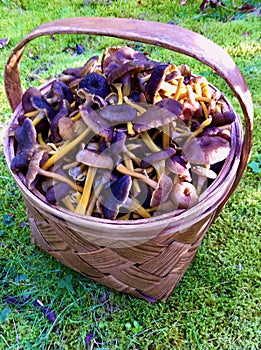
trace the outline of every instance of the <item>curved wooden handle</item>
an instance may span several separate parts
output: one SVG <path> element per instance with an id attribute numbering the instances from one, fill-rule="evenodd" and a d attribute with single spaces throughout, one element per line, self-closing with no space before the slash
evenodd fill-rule
<path id="1" fill-rule="evenodd" d="M 67 18 L 43 24 L 36 28 L 23 39 L 13 50 L 7 62 L 5 70 L 5 86 L 6 92 L 11 108 L 14 110 L 22 99 L 22 91 L 19 70 L 19 64 L 26 46 L 30 41 L 40 36 L 58 34 L 80 34 L 99 35 L 115 37 L 160 46 L 170 50 L 178 52 L 194 58 L 210 67 L 225 80 L 237 98 L 241 106 L 245 119 L 245 132 L 242 153 L 236 181 L 228 197 L 229 197 L 238 184 L 248 162 L 252 147 L 253 127 L 253 106 L 251 96 L 245 81 L 239 69 L 229 55 L 220 47 L 208 39 L 196 33 L 181 27 L 169 24 L 139 20 L 116 18 L 81 17 L 77 18 Z"/>

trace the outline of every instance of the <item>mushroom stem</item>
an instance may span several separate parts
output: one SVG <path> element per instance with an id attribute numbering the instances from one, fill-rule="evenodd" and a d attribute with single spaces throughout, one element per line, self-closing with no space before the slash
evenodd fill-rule
<path id="1" fill-rule="evenodd" d="M 32 118 L 37 116 L 39 114 L 39 110 L 33 110 L 35 111 L 25 113 L 24 116 L 29 117 L 27 118 Z"/>
<path id="2" fill-rule="evenodd" d="M 138 200 L 132 197 L 130 198 L 128 198 L 124 204 L 124 207 L 138 214 L 144 218 L 150 218 L 151 216 L 147 210 L 143 207 L 142 206 Z"/>
<path id="3" fill-rule="evenodd" d="M 149 186 L 155 189 L 156 189 L 158 184 L 157 183 L 156 181 L 152 180 L 144 175 L 135 171 L 132 171 L 127 168 L 122 164 L 118 164 L 116 168 L 116 170 L 123 174 L 128 175 L 132 177 L 137 178 L 141 180 L 147 184 Z"/>
<path id="4" fill-rule="evenodd" d="M 79 192 L 83 192 L 83 188 L 82 187 L 77 185 L 72 181 L 66 177 L 62 175 L 52 172 L 44 170 L 40 168 L 38 170 L 38 174 L 44 176 L 48 178 L 51 178 L 58 181 L 67 183 L 70 187 Z"/>
<path id="5" fill-rule="evenodd" d="M 145 113 L 147 110 L 139 105 L 140 104 L 135 103 L 130 101 L 127 96 L 123 96 L 125 97 L 123 98 L 125 103 L 131 107 L 135 108 L 137 111 L 138 112 L 141 114 Z"/>
<path id="6" fill-rule="evenodd" d="M 74 207 L 71 202 L 69 196 L 67 195 L 66 197 L 62 199 L 63 204 L 65 205 L 68 210 L 72 212 L 74 211 Z"/>
<path id="7" fill-rule="evenodd" d="M 139 193 L 140 195 L 141 190 L 138 182 L 137 179 L 134 179 L 132 183 L 134 197 L 136 197 Z M 132 159 L 127 157 L 127 158 L 124 159 L 124 161 L 126 168 L 127 168 L 131 171 L 134 171 L 134 167 L 133 164 Z"/>
<path id="8" fill-rule="evenodd" d="M 89 127 L 85 129 L 85 131 L 72 141 L 71 142 L 64 145 L 53 155 L 43 164 L 42 169 L 45 170 L 51 167 L 54 163 L 62 158 L 71 151 L 75 147 L 87 137 L 92 131 L 93 130 Z"/>
<path id="9" fill-rule="evenodd" d="M 123 102 L 122 86 L 122 83 L 116 83 L 112 85 L 116 88 L 118 95 L 118 104 L 122 104 Z"/>
<path id="10" fill-rule="evenodd" d="M 45 112 L 42 111 L 37 113 L 39 114 L 37 115 L 36 116 L 33 120 L 32 123 L 35 128 L 43 119 L 44 119 L 46 115 Z"/>
<path id="11" fill-rule="evenodd" d="M 88 206 L 89 200 L 94 178 L 97 170 L 98 169 L 90 166 L 88 170 L 87 176 L 85 182 L 83 192 L 80 200 L 74 212 L 78 214 L 85 215 Z"/>
<path id="12" fill-rule="evenodd" d="M 202 132 L 205 127 L 211 124 L 212 120 L 212 117 L 208 117 L 207 119 L 203 121 L 201 125 L 190 135 L 186 142 L 186 143 L 190 141 Z"/>
<path id="13" fill-rule="evenodd" d="M 177 100 L 179 99 L 181 92 L 184 78 L 182 75 L 178 80 L 178 84 L 175 94 L 174 99 Z"/>
<path id="14" fill-rule="evenodd" d="M 88 209 L 87 207 L 86 215 L 91 216 L 92 214 L 98 198 L 104 185 L 105 184 L 101 181 L 95 190 L 94 190 L 89 202 Z"/>
<path id="15" fill-rule="evenodd" d="M 162 148 L 165 149 L 169 147 L 169 137 L 170 131 L 169 124 L 166 124 L 162 126 L 163 137 L 162 144 Z"/>
<path id="16" fill-rule="evenodd" d="M 147 146 L 152 150 L 150 151 L 157 152 L 161 151 L 161 150 L 153 141 L 149 135 L 147 131 L 144 131 L 143 133 L 142 131 L 140 135 L 141 137 L 145 142 Z"/>

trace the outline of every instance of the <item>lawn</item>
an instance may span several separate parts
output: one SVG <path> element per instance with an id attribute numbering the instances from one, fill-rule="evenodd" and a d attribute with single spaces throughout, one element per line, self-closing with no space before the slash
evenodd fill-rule
<path id="1" fill-rule="evenodd" d="M 260 42 L 261 10 L 259 1 L 224 0 L 222 6 L 210 7 L 208 3 L 203 12 L 199 9 L 201 1 L 141 0 L 82 1 L 56 0 L 16 1 L 1 0 L 0 5 L 0 65 L 1 69 L 0 92 L 0 246 L 0 349 L 60 349 L 70 350 L 87 348 L 91 349 L 150 350 L 185 349 L 261 349 L 260 318 L 260 266 L 261 126 L 261 46 Z M 28 33 L 41 23 L 62 18 L 79 16 L 124 17 L 174 23 L 204 35 L 218 44 L 230 54 L 241 70 L 252 94 L 255 116 L 254 141 L 251 159 L 239 186 L 207 233 L 196 257 L 176 289 L 165 303 L 160 302 L 152 304 L 112 290 L 89 280 L 68 268 L 31 244 L 29 228 L 24 204 L 20 193 L 6 166 L 2 143 L 4 133 L 12 114 L 5 95 L 3 76 L 4 67 L 13 47 Z M 27 46 L 21 66 L 21 80 L 23 87 L 36 86 L 68 67 L 81 66 L 93 55 L 102 53 L 105 46 L 129 43 L 115 38 L 94 37 L 79 35 L 58 36 L 38 38 Z M 203 74 L 226 94 L 241 114 L 238 104 L 223 81 L 214 74 L 212 70 L 192 59 L 165 50 L 135 43 L 137 48 L 148 51 L 152 58 L 170 61 L 176 64 L 187 63 L 195 74 Z M 85 49 L 82 54 L 76 54 L 78 45 Z M 9 39 L 9 43 L 4 42 L 5 37 Z"/>

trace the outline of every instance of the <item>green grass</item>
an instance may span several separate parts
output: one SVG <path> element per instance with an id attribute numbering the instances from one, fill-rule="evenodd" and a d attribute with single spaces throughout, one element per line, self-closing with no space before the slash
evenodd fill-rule
<path id="1" fill-rule="evenodd" d="M 248 167 L 238 188 L 206 235 L 198 253 L 176 290 L 166 303 L 151 304 L 117 292 L 86 279 L 63 265 L 31 244 L 26 212 L 21 195 L 8 171 L 1 146 L 0 153 L 0 349 L 84 349 L 84 337 L 94 330 L 90 349 L 139 349 L 143 350 L 188 349 L 259 349 L 261 345 L 260 322 L 260 215 L 261 211 L 260 198 L 261 193 L 260 174 Z M 9 45 L 0 49 L 1 78 L 0 83 L 0 136 L 2 141 L 4 131 L 12 115 L 5 96 L 2 75 L 5 63 L 13 47 L 29 32 L 41 23 L 65 17 L 90 16 L 128 17 L 166 22 L 171 21 L 205 35 L 227 50 L 241 69 L 252 93 L 255 112 L 254 145 L 251 160 L 257 162 L 261 153 L 261 113 L 260 12 L 244 13 L 230 11 L 248 1 L 225 1 L 227 8 L 207 9 L 201 14 L 199 10 L 200 1 L 188 1 L 186 6 L 180 7 L 180 1 L 164 1 L 142 0 L 140 6 L 137 1 L 59 1 L 13 1 L 1 0 L 0 5 L 0 39 L 10 37 Z M 28 47 L 39 60 L 30 58 L 26 49 L 21 66 L 21 80 L 24 87 L 40 84 L 37 80 L 30 81 L 29 76 L 35 71 L 43 80 L 62 71 L 65 67 L 81 65 L 92 55 L 101 54 L 105 46 L 127 42 L 109 38 L 64 35 L 55 37 L 54 42 L 48 37 L 35 40 Z M 192 68 L 193 72 L 204 75 L 228 95 L 239 112 L 238 106 L 223 82 L 208 68 L 191 59 L 159 48 L 146 47 L 153 58 L 170 59 L 177 64 L 187 62 Z M 39 300 L 56 312 L 56 320 L 53 325 L 33 303 L 34 298 Z M 73 56 L 63 51 L 68 45 L 74 46 L 80 42 L 86 50 L 83 56 Z M 31 296 L 23 305 L 11 305 L 4 300 L 9 295 L 23 300 Z M 249 1 L 253 5 L 260 6 L 259 1 Z"/>

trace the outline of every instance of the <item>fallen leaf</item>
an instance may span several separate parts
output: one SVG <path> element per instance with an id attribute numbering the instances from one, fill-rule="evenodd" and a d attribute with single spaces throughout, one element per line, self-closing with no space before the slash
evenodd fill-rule
<path id="1" fill-rule="evenodd" d="M 4 38 L 6 39 L 0 39 L 0 48 L 2 48 L 6 46 L 9 42 L 9 38 Z"/>
<path id="2" fill-rule="evenodd" d="M 243 5 L 238 8 L 238 11 L 243 12 L 251 12 L 256 10 L 256 7 L 253 5 L 249 4 L 245 4 Z"/>
<path id="3" fill-rule="evenodd" d="M 187 0 L 183 0 L 180 2 L 180 6 L 184 6 L 187 5 Z"/>
<path id="4" fill-rule="evenodd" d="M 43 304 L 40 300 L 36 299 L 34 301 L 34 305 L 40 308 L 40 310 L 51 323 L 54 323 L 56 319 L 55 312 L 48 307 Z"/>
<path id="5" fill-rule="evenodd" d="M 89 345 L 91 340 L 92 340 L 94 336 L 94 332 L 92 330 L 92 332 L 86 335 L 85 340 L 85 346 L 87 350 Z"/>

